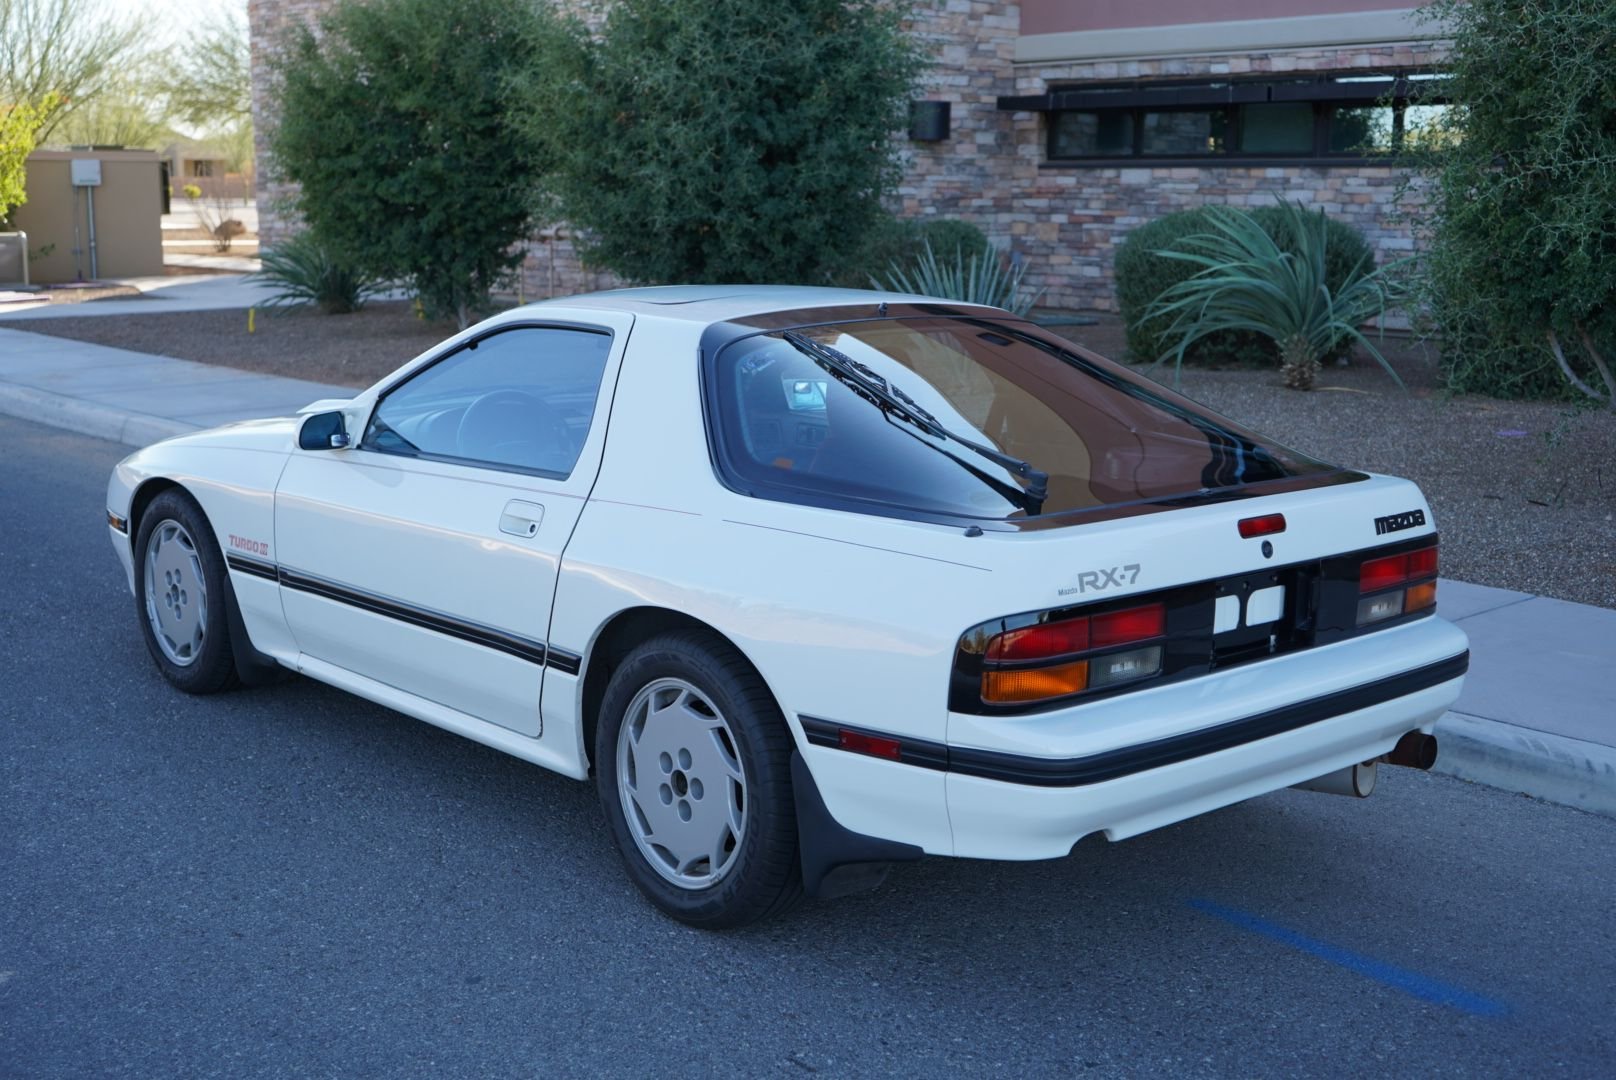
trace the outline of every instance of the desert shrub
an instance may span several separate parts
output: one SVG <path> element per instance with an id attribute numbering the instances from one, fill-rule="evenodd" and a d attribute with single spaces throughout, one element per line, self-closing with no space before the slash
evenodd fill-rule
<path id="1" fill-rule="evenodd" d="M 261 253 L 261 270 L 248 278 L 276 287 L 279 291 L 262 303 L 268 307 L 298 307 L 314 304 L 327 314 L 344 314 L 359 310 L 368 298 L 386 289 L 385 284 L 340 261 L 312 231 L 306 230 Z"/>
<path id="2" fill-rule="evenodd" d="M 523 257 L 522 242 L 534 231 L 546 158 L 532 128 L 517 123 L 505 88 L 530 66 L 550 63 L 550 47 L 567 48 L 547 8 L 527 0 L 463 0 L 450 6 L 435 0 L 341 0 L 319 20 L 319 33 L 299 23 L 274 56 L 272 91 L 278 121 L 269 135 L 275 169 L 300 185 L 295 207 L 338 261 L 372 277 L 409 282 L 427 308 L 468 324 Z"/>
<path id="3" fill-rule="evenodd" d="M 201 187 L 193 183 L 189 183 L 182 186 L 182 194 L 186 197 L 193 200 L 200 199 L 203 193 Z"/>
<path id="4" fill-rule="evenodd" d="M 630 280 L 663 283 L 759 281 L 823 283 L 848 269 L 887 216 L 881 200 L 894 190 L 901 171 L 891 133 L 904 127 L 921 48 L 903 29 L 904 8 L 881 0 L 800 0 L 778 5 L 747 0 L 619 0 L 611 6 L 599 41 L 579 37 L 584 59 L 575 70 L 555 65 L 532 71 L 513 90 L 528 103 L 526 131 L 555 149 L 560 163 L 555 180 L 563 217 L 578 229 L 584 257 Z"/>
<path id="5" fill-rule="evenodd" d="M 1322 211 L 1311 211 L 1293 202 L 1276 208 L 1283 217 L 1279 224 L 1265 224 L 1257 215 L 1225 206 L 1207 210 L 1207 231 L 1182 238 L 1156 255 L 1189 266 L 1192 274 L 1163 292 L 1145 313 L 1147 319 L 1164 321 L 1176 369 L 1189 346 L 1212 334 L 1231 331 L 1257 334 L 1274 343 L 1287 387 L 1311 390 L 1323 360 L 1342 340 L 1361 344 L 1400 385 L 1402 380 L 1359 328 L 1394 304 L 1402 295 L 1389 276 L 1400 264 L 1378 269 L 1366 254 L 1334 288 L 1329 285 L 1330 222 Z"/>
<path id="6" fill-rule="evenodd" d="M 1025 263 L 1007 268 L 1004 256 L 990 243 L 984 242 L 974 249 L 956 247 L 950 251 L 938 252 L 927 239 L 920 255 L 907 263 L 893 262 L 885 273 L 869 280 L 873 288 L 903 293 L 913 293 L 1005 308 L 1018 315 L 1026 315 L 1041 294 L 1033 292 L 1024 285 Z"/>
<path id="7" fill-rule="evenodd" d="M 989 243 L 986 234 L 974 224 L 954 219 L 936 217 L 912 218 L 888 216 L 869 233 L 865 246 L 829 277 L 833 284 L 851 288 L 868 288 L 871 279 L 886 273 L 893 265 L 910 266 L 921 258 L 928 243 L 938 255 L 979 251 Z"/>
<path id="8" fill-rule="evenodd" d="M 1128 352 L 1134 361 L 1154 362 L 1174 345 L 1168 334 L 1169 319 L 1147 317 L 1146 312 L 1163 294 L 1198 271 L 1194 264 L 1157 255 L 1185 238 L 1211 232 L 1211 208 L 1200 208 L 1168 214 L 1130 232 L 1117 252 L 1114 270 L 1119 310 L 1126 326 Z M 1184 358 L 1187 363 L 1215 366 L 1270 366 L 1278 362 L 1278 348 L 1267 338 L 1251 332 L 1229 330 L 1201 338 Z M 1330 290 L 1338 291 L 1350 272 L 1373 251 L 1355 227 L 1326 217 L 1325 279 Z M 1256 208 L 1248 212 L 1287 252 L 1297 250 L 1288 215 L 1282 206 Z M 1352 346 L 1349 338 L 1343 337 L 1326 350 L 1326 359 L 1345 354 Z"/>
<path id="9" fill-rule="evenodd" d="M 1542 0 L 1440 0 L 1425 11 L 1442 20 L 1454 37 L 1447 94 L 1456 103 L 1421 160 L 1431 183 L 1422 297 L 1443 340 L 1443 362 L 1450 388 L 1507 397 L 1583 397 L 1616 407 L 1616 94 L 1616 26 L 1610 3 L 1567 4 Z"/>

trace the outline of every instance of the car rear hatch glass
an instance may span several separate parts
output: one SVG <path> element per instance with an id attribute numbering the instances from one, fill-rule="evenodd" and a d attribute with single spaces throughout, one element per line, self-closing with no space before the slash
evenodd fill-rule
<path id="1" fill-rule="evenodd" d="M 898 516 L 979 523 L 986 529 L 1063 525 L 1245 495 L 1267 494 L 1363 478 L 1279 446 L 1140 376 L 1023 321 L 981 317 L 936 306 L 915 305 L 868 318 L 815 322 L 807 311 L 798 326 L 767 330 L 733 327 L 732 340 L 709 352 L 705 378 L 715 462 L 727 484 L 749 495 Z"/>

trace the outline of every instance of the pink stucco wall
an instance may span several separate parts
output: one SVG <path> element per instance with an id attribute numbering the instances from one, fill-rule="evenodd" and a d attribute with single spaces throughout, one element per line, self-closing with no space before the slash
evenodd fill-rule
<path id="1" fill-rule="evenodd" d="M 1025 35 L 1064 32 L 1302 16 L 1390 10 L 1412 10 L 1412 6 L 1397 5 L 1386 0 L 1233 0 L 1211 5 L 1202 0 L 1020 0 L 1021 33 Z"/>

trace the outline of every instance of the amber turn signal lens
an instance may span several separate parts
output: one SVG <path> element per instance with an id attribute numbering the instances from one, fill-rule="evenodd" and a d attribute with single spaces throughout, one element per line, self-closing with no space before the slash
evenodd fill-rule
<path id="1" fill-rule="evenodd" d="M 1086 690 L 1088 681 L 1088 661 L 1084 660 L 1033 669 L 984 671 L 982 675 L 982 700 L 988 703 L 1019 703 L 1065 696 Z"/>
<path id="2" fill-rule="evenodd" d="M 1421 610 L 1434 606 L 1436 598 L 1436 583 L 1432 581 L 1414 585 L 1407 589 L 1404 607 L 1405 613 Z"/>

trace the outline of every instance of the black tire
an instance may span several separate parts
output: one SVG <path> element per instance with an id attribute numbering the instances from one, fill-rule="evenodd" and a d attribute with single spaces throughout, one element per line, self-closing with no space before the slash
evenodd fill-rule
<path id="1" fill-rule="evenodd" d="M 134 551 L 134 571 L 137 617 L 148 649 L 167 682 L 190 694 L 212 694 L 240 686 L 230 634 L 227 592 L 230 586 L 226 564 L 205 514 L 190 496 L 177 488 L 161 492 L 142 514 Z M 165 653 L 149 617 L 146 565 L 152 539 L 168 522 L 181 526 L 200 568 L 204 589 L 204 629 L 200 644 L 186 662 L 177 662 Z M 187 600 L 194 602 L 191 589 L 184 589 Z M 163 602 L 159 597 L 153 604 L 160 610 Z M 183 588 L 185 581 L 175 583 Z"/>
<path id="2" fill-rule="evenodd" d="M 802 897 L 802 880 L 790 766 L 793 742 L 776 702 L 753 668 L 735 649 L 715 635 L 696 631 L 678 631 L 659 636 L 635 648 L 614 671 L 604 694 L 594 747 L 598 791 L 608 824 L 623 856 L 630 878 L 652 904 L 681 922 L 705 929 L 728 929 L 782 914 Z M 744 823 L 738 840 L 729 848 L 722 875 L 709 887 L 690 887 L 674 883 L 653 865 L 627 821 L 619 774 L 619 741 L 631 706 L 649 689 L 667 680 L 683 680 L 709 701 L 725 725 L 744 774 Z"/>

